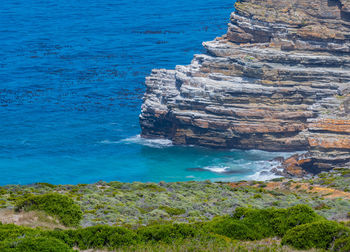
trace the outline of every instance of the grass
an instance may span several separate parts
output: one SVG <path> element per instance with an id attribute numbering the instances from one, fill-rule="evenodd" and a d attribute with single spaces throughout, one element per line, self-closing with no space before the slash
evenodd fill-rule
<path id="1" fill-rule="evenodd" d="M 57 228 L 64 229 L 65 227 L 64 225 L 60 224 L 58 219 L 52 216 L 50 216 L 46 213 L 42 211 L 16 212 L 10 209 L 0 209 L 0 221 L 4 224 L 9 224 L 13 223 L 18 225 L 30 227 L 41 227 L 45 229 L 53 229 Z"/>

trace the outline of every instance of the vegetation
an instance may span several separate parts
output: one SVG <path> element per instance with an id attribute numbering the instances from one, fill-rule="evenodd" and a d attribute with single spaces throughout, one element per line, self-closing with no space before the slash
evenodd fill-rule
<path id="1" fill-rule="evenodd" d="M 16 211 L 25 210 L 25 211 L 36 210 L 41 210 L 51 215 L 56 216 L 64 225 L 69 226 L 78 226 L 82 217 L 82 212 L 79 205 L 78 205 L 70 198 L 64 195 L 59 194 L 55 193 L 39 195 L 33 195 L 27 196 L 20 200 L 16 205 Z"/>
<path id="2" fill-rule="evenodd" d="M 99 182 L 95 184 L 67 185 L 54 185 L 43 183 L 25 186 L 15 185 L 0 187 L 0 221 L 11 223 L 6 217 L 10 214 L 17 217 L 28 213 L 34 216 L 47 216 L 40 219 L 43 228 L 33 228 L 10 224 L 0 224 L 0 251 L 71 251 L 75 248 L 84 249 L 105 249 L 121 251 L 291 251 L 295 249 L 314 249 L 340 251 L 350 251 L 350 214 L 350 193 L 346 191 L 348 187 L 349 174 L 345 169 L 329 173 L 324 173 L 312 178 L 301 180 L 276 179 L 270 182 L 244 181 L 233 183 L 214 183 L 209 181 L 168 183 L 141 183 Z M 50 216 L 58 219 L 64 226 L 56 224 Z"/>
<path id="3" fill-rule="evenodd" d="M 349 238 L 350 234 L 350 229 L 346 227 L 335 222 L 328 221 L 324 221 L 309 223 L 294 227 L 293 229 L 289 230 L 283 238 L 282 243 L 290 245 L 298 249 L 304 249 L 317 248 L 328 249 L 332 247 L 335 240 L 345 237 Z M 339 243 L 339 240 L 336 242 Z"/>
<path id="4" fill-rule="evenodd" d="M 325 172 L 321 173 L 317 176 L 303 181 L 314 184 L 317 184 L 328 187 L 341 190 L 346 192 L 350 192 L 350 169 L 346 169 L 346 168 L 342 169 L 338 168 L 330 172 Z"/>
<path id="5" fill-rule="evenodd" d="M 105 226 L 95 226 L 81 229 L 65 231 L 58 231 L 57 235 L 55 236 L 59 238 L 62 234 L 58 232 L 63 232 L 63 235 L 67 235 L 69 244 L 76 246 L 82 249 L 95 248 L 116 248 L 120 247 L 125 246 L 135 245 L 139 239 L 136 233 L 132 230 L 122 227 L 114 227 L 103 225 Z M 64 239 L 67 241 L 67 238 Z"/>
<path id="6" fill-rule="evenodd" d="M 24 238 L 19 238 L 15 240 L 7 240 L 0 243 L 0 251 L 7 252 L 38 252 L 36 251 L 45 252 L 52 252 L 56 251 L 65 252 L 75 251 L 62 241 L 51 237 L 22 237 Z"/>
<path id="7" fill-rule="evenodd" d="M 262 209 L 273 206 L 277 208 L 286 208 L 299 204 L 308 205 L 320 215 L 328 219 L 347 219 L 350 206 L 350 198 L 328 196 L 329 191 L 317 191 L 317 182 L 333 180 L 329 185 L 319 185 L 324 188 L 343 190 L 347 188 L 350 183 L 345 176 L 329 173 L 329 177 L 308 179 L 304 181 L 298 181 L 286 180 L 268 183 L 251 182 L 231 183 L 215 183 L 208 181 L 195 182 L 157 183 L 141 183 L 99 182 L 95 184 L 67 185 L 52 185 L 43 183 L 25 186 L 15 185 L 0 187 L 0 207 L 6 209 L 13 209 L 17 206 L 21 207 L 22 202 L 30 197 L 51 194 L 58 194 L 69 198 L 80 207 L 82 214 L 80 225 L 85 227 L 104 224 L 109 225 L 129 225 L 135 227 L 146 225 L 161 221 L 165 221 L 186 223 L 209 220 L 215 217 L 230 214 L 236 207 L 251 207 Z M 308 186 L 296 187 L 301 182 Z M 272 183 L 279 184 L 279 187 L 271 187 Z M 75 218 L 74 224 L 78 224 L 78 218 Z M 41 209 L 52 215 L 54 214 L 44 210 L 40 204 Z M 75 216 L 80 217 L 78 209 Z M 27 210 L 35 208 L 23 207 Z M 59 218 L 58 214 L 54 215 Z"/>
<path id="8" fill-rule="evenodd" d="M 70 251 L 74 247 L 81 249 L 130 249 L 141 246 L 150 248 L 162 245 L 173 246 L 181 246 L 185 243 L 191 243 L 195 241 L 199 244 L 204 244 L 222 248 L 234 247 L 237 240 L 259 240 L 276 237 L 282 238 L 282 245 L 289 245 L 298 249 L 320 248 L 325 249 L 336 247 L 338 251 L 347 251 L 350 229 L 344 225 L 326 220 L 314 212 L 309 206 L 298 205 L 287 209 L 278 209 L 274 208 L 262 209 L 239 208 L 230 216 L 221 216 L 209 221 L 188 224 L 180 223 L 167 223 L 151 225 L 134 229 L 123 227 L 101 226 L 63 230 L 50 230 L 35 229 L 18 226 L 12 224 L 0 225 L 0 251 Z"/>
<path id="9" fill-rule="evenodd" d="M 338 251 L 350 251 L 350 236 L 346 237 L 344 235 L 344 237 L 337 239 L 334 243 L 334 245 L 333 250 Z"/>
<path id="10" fill-rule="evenodd" d="M 277 209 L 273 208 L 267 209 L 261 209 L 237 208 L 232 217 L 223 217 L 215 218 L 213 221 L 209 222 L 209 229 L 216 233 L 227 236 L 233 239 L 244 240 L 258 240 L 269 237 L 282 236 L 290 229 L 301 224 L 310 223 L 323 219 L 323 218 L 317 215 L 310 207 L 303 205 L 298 205 L 287 209 Z"/>

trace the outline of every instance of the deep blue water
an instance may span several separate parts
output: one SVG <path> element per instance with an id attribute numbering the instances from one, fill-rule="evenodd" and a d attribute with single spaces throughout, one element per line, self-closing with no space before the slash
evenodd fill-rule
<path id="1" fill-rule="evenodd" d="M 1 184 L 17 183 L 24 184 L 35 182 L 66 183 L 88 183 L 100 180 L 139 181 L 174 181 L 218 178 L 227 179 L 240 179 L 253 174 L 277 154 L 254 151 L 215 151 L 202 148 L 172 146 L 164 141 L 142 141 L 137 136 L 140 131 L 138 120 L 144 87 L 144 78 L 154 68 L 174 68 L 176 64 L 189 64 L 193 54 L 202 52 L 201 42 L 212 39 L 225 33 L 229 16 L 233 9 L 234 0 L 151 0 L 74 0 L 2 0 L 0 10 L 0 158 Z M 217 173 L 227 169 L 236 170 L 234 174 Z"/>

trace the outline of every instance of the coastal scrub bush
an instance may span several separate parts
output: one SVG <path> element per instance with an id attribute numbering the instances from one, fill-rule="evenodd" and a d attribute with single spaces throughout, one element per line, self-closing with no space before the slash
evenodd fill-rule
<path id="1" fill-rule="evenodd" d="M 243 223 L 228 216 L 224 217 L 219 217 L 215 218 L 207 224 L 208 229 L 212 232 L 217 234 L 226 236 L 233 239 L 242 240 L 256 240 L 261 238 L 262 237 L 260 233 L 249 227 Z"/>
<path id="2" fill-rule="evenodd" d="M 162 241 L 160 242 L 170 243 L 176 240 L 180 239 L 180 240 L 188 238 L 192 238 L 201 234 L 202 230 L 193 224 L 179 224 L 175 223 L 173 224 L 162 224 L 144 227 L 138 230 L 138 234 L 140 235 L 140 239 L 146 242 L 157 242 Z"/>
<path id="3" fill-rule="evenodd" d="M 237 208 L 233 216 L 234 219 L 239 220 L 246 225 L 254 229 L 260 233 L 265 237 L 273 236 L 275 235 L 279 236 L 283 236 L 287 230 L 301 224 L 309 223 L 324 219 L 316 214 L 313 209 L 308 206 L 304 205 L 297 205 L 286 209 L 267 208 L 269 209 L 257 209 L 243 208 L 241 207 Z"/>
<path id="4" fill-rule="evenodd" d="M 345 236 L 340 238 L 336 240 L 335 240 L 333 248 L 334 251 L 346 252 L 350 251 L 350 236 Z"/>
<path id="5" fill-rule="evenodd" d="M 36 252 L 37 251 L 63 251 L 61 252 L 70 251 L 74 251 L 70 248 L 71 246 L 67 245 L 63 239 L 53 237 L 50 233 L 37 228 L 35 229 L 27 227 L 19 226 L 12 224 L 0 224 L 0 251 Z"/>
<path id="6" fill-rule="evenodd" d="M 26 211 L 37 210 L 41 210 L 45 212 L 50 215 L 57 216 L 61 223 L 67 226 L 78 226 L 82 217 L 82 212 L 79 205 L 78 205 L 70 198 L 64 195 L 59 194 L 55 193 L 49 193 L 51 194 L 37 195 L 32 195 L 28 196 L 21 200 L 16 203 L 15 210 L 18 211 L 22 210 Z"/>
<path id="7" fill-rule="evenodd" d="M 57 229 L 53 230 L 46 230 L 41 233 L 42 236 L 55 238 L 60 240 L 67 244 L 69 247 L 73 247 L 76 246 L 77 243 L 75 239 L 76 239 L 75 234 L 76 230 L 66 230 Z"/>
<path id="8" fill-rule="evenodd" d="M 32 237 L 28 236 L 30 237 L 25 237 L 14 240 L 6 240 L 0 243 L 0 251 L 5 252 L 47 252 L 59 251 L 62 252 L 70 252 L 75 251 L 62 241 L 55 238 L 49 237 Z"/>
<path id="9" fill-rule="evenodd" d="M 112 182 L 107 183 L 107 185 L 113 187 L 115 189 L 121 189 L 125 183 L 120 182 L 116 181 L 112 181 Z"/>
<path id="10" fill-rule="evenodd" d="M 117 251 L 150 251 L 173 252 L 177 252 L 184 251 L 193 252 L 198 251 L 202 252 L 223 251 L 248 251 L 243 249 L 239 250 L 235 250 L 236 244 L 232 242 L 229 238 L 223 236 L 212 234 L 206 234 L 194 238 L 190 238 L 178 240 L 175 240 L 170 243 L 158 242 L 140 243 L 128 247 L 124 247 Z M 260 249 L 258 251 L 264 251 Z M 264 250 L 265 251 L 269 250 Z"/>
<path id="11" fill-rule="evenodd" d="M 338 223 L 331 221 L 324 220 L 322 221 L 300 225 L 293 228 L 288 231 L 285 235 L 282 240 L 282 244 L 290 245 L 298 249 L 309 249 L 313 248 L 328 249 L 335 240 L 342 237 L 350 235 L 350 230 L 344 226 L 343 226 Z"/>
<path id="12" fill-rule="evenodd" d="M 165 192 L 166 190 L 166 189 L 156 184 L 152 183 L 145 183 L 143 184 L 139 184 L 137 187 L 138 190 L 147 190 L 153 192 Z"/>
<path id="13" fill-rule="evenodd" d="M 57 186 L 49 183 L 37 182 L 39 183 L 35 183 L 35 185 L 41 186 L 45 187 L 54 188 Z"/>
<path id="14" fill-rule="evenodd" d="M 163 210 L 168 213 L 168 214 L 172 216 L 177 215 L 185 214 L 186 212 L 186 210 L 179 208 L 174 208 L 167 206 L 160 206 L 159 209 Z"/>
<path id="15" fill-rule="evenodd" d="M 40 230 L 38 229 L 34 229 L 26 227 L 14 225 L 15 224 L 0 224 L 0 241 L 3 241 L 7 239 L 15 239 L 19 237 L 31 235 L 38 235 L 40 234 Z"/>
<path id="16" fill-rule="evenodd" d="M 277 236 L 282 236 L 290 229 L 296 226 L 309 223 L 320 221 L 325 219 L 317 214 L 312 208 L 306 205 L 296 205 L 286 209 L 275 209 L 275 212 L 272 224 Z"/>
<path id="17" fill-rule="evenodd" d="M 132 230 L 122 227 L 115 227 L 103 225 L 99 225 L 91 227 L 84 228 L 80 228 L 76 230 L 69 230 L 64 232 L 68 235 L 68 237 L 63 235 L 61 237 L 57 234 L 53 234 L 58 238 L 64 239 L 67 242 L 71 244 L 72 243 L 81 249 L 98 248 L 117 248 L 123 246 L 128 246 L 136 244 L 139 240 L 137 234 Z"/>
<path id="18" fill-rule="evenodd" d="M 214 218 L 211 222 L 208 222 L 208 227 L 212 232 L 227 236 L 233 239 L 244 240 L 257 240 L 269 237 L 278 236 L 282 237 L 289 229 L 302 224 L 323 220 L 323 218 L 316 214 L 311 207 L 303 205 L 297 205 L 287 209 L 278 209 L 274 208 L 262 209 L 255 209 L 239 207 L 237 208 L 232 216 Z"/>
<path id="19" fill-rule="evenodd" d="M 261 199 L 262 197 L 262 195 L 260 194 L 256 194 L 252 197 L 255 199 Z"/>

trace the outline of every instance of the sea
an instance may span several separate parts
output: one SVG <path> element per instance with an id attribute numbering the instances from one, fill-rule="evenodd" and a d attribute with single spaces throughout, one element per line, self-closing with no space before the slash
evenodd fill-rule
<path id="1" fill-rule="evenodd" d="M 288 153 L 275 153 L 252 150 L 248 151 L 234 150 L 223 151 L 191 146 L 174 146 L 171 141 L 158 139 L 148 140 L 140 138 L 140 128 L 138 118 L 145 88 L 144 81 L 154 67 L 171 69 L 180 64 L 189 64 L 194 54 L 203 53 L 202 42 L 210 40 L 225 33 L 234 4 L 233 0 L 90 0 L 2 0 L 0 10 L 0 185 L 42 182 L 57 184 L 93 183 L 98 181 L 145 182 L 204 180 L 223 181 L 232 181 L 248 179 L 264 180 L 275 176 L 268 171 L 279 165 L 277 161 L 270 161 L 275 157 L 288 155 Z"/>

